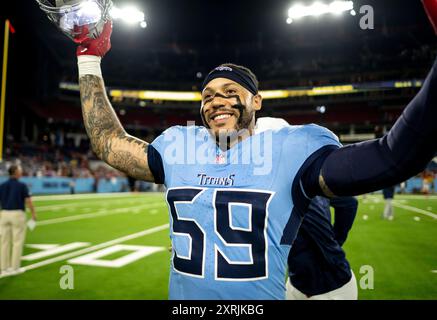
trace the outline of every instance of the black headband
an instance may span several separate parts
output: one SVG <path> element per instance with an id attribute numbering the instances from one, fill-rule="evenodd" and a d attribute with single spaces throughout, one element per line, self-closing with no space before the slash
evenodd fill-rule
<path id="1" fill-rule="evenodd" d="M 234 81 L 239 84 L 245 88 L 254 95 L 258 94 L 258 90 L 256 85 L 254 81 L 250 75 L 246 71 L 226 66 L 219 66 L 210 72 L 203 82 L 201 90 L 203 91 L 207 84 L 211 81 L 217 78 L 225 78 Z"/>

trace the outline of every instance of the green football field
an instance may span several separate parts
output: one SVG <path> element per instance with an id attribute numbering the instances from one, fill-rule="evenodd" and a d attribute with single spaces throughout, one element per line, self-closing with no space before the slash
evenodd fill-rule
<path id="1" fill-rule="evenodd" d="M 170 259 L 168 229 L 168 214 L 163 194 L 126 194 L 35 197 L 34 201 L 38 212 L 39 220 L 35 230 L 27 232 L 23 266 L 26 271 L 18 276 L 0 277 L 0 299 L 166 299 Z M 359 292 L 359 299 L 437 299 L 437 196 L 428 197 L 413 195 L 397 196 L 395 203 L 395 220 L 385 221 L 380 218 L 383 207 L 382 195 L 371 195 L 364 199 L 360 196 L 360 205 L 356 220 L 345 247 L 347 255 L 361 288 Z"/>

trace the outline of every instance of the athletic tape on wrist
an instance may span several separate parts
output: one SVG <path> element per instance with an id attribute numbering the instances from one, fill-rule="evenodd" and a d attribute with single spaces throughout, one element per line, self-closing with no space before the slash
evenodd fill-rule
<path id="1" fill-rule="evenodd" d="M 86 75 L 94 75 L 103 78 L 100 65 L 101 63 L 101 57 L 89 55 L 81 55 L 79 56 L 78 57 L 78 64 L 79 78 Z"/>

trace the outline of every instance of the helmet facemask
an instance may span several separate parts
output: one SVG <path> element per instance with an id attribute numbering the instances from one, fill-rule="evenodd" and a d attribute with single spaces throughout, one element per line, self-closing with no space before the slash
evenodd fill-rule
<path id="1" fill-rule="evenodd" d="M 102 31 L 105 23 L 109 18 L 110 9 L 112 8 L 112 0 L 36 0 L 41 8 L 47 15 L 50 21 L 51 21 L 65 34 L 70 38 L 77 43 L 81 43 L 88 39 L 94 39 L 98 37 Z"/>

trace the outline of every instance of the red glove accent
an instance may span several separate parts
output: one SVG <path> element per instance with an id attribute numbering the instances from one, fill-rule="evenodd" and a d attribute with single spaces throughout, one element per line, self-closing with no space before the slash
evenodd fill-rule
<path id="1" fill-rule="evenodd" d="M 425 8 L 425 10 L 432 25 L 437 36 L 437 0 L 422 0 L 422 2 Z"/>
<path id="2" fill-rule="evenodd" d="M 73 40 L 74 40 L 75 43 L 80 44 L 81 44 L 87 40 L 89 40 L 88 36 L 89 32 L 88 26 L 86 25 L 84 26 L 74 26 L 74 34 L 76 35 Z"/>
<path id="3" fill-rule="evenodd" d="M 101 33 L 98 38 L 94 39 L 89 39 L 87 36 L 88 32 L 88 28 L 86 26 L 82 27 L 81 34 L 80 36 L 76 38 L 76 42 L 81 43 L 78 47 L 76 52 L 78 56 L 83 55 L 92 55 L 102 57 L 110 50 L 111 46 L 110 38 L 112 31 L 112 21 L 108 20 L 105 24 Z"/>

